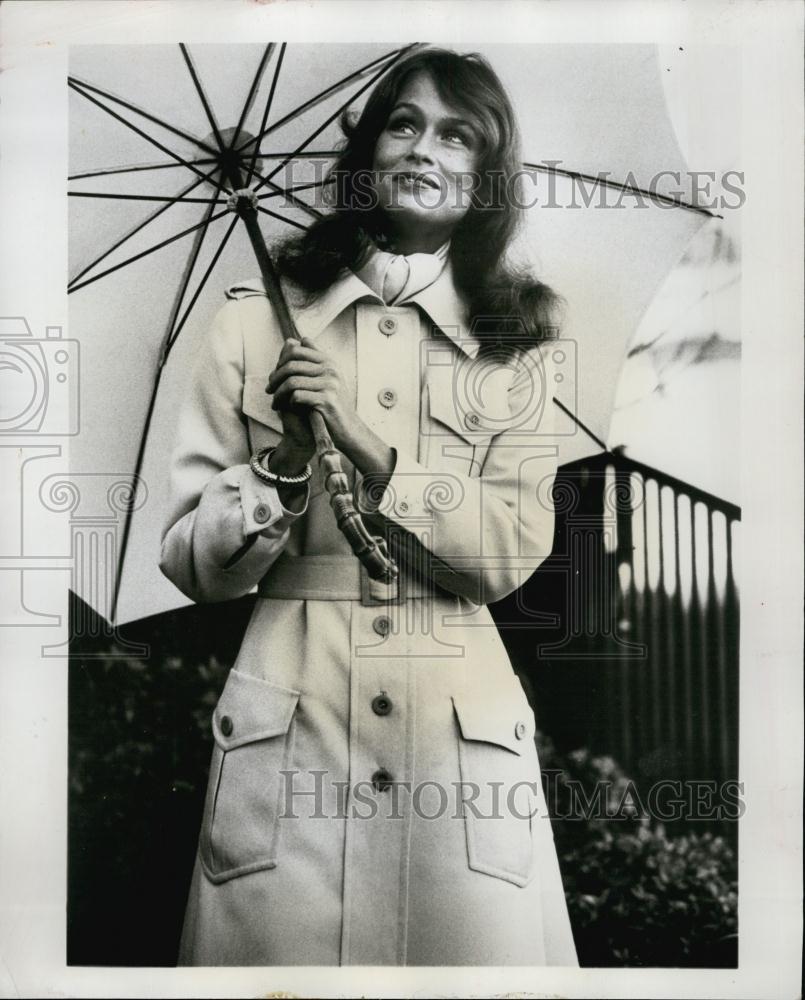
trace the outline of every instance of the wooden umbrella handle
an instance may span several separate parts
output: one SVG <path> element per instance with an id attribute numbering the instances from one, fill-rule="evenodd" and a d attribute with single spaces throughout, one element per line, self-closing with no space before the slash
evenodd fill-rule
<path id="1" fill-rule="evenodd" d="M 336 450 L 323 417 L 317 410 L 311 410 L 309 415 L 310 425 L 315 441 L 318 461 L 338 526 L 372 579 L 388 583 L 398 576 L 398 567 L 389 554 L 385 540 L 369 532 L 355 507 L 347 476 L 343 470 L 340 453 Z M 260 229 L 256 208 L 248 193 L 236 191 L 236 210 L 244 223 L 254 250 L 268 296 L 274 307 L 284 338 L 301 339 L 292 320 L 278 277 Z"/>

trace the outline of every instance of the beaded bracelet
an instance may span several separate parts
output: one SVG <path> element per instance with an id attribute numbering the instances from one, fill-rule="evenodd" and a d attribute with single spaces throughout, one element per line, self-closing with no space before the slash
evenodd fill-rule
<path id="1" fill-rule="evenodd" d="M 291 486 L 301 486 L 307 483 L 312 475 L 311 465 L 306 464 L 304 472 L 295 476 L 284 476 L 272 472 L 262 464 L 263 459 L 270 455 L 277 448 L 273 447 L 266 447 L 251 457 L 249 465 L 254 475 L 262 481 L 275 486 L 279 484 Z"/>

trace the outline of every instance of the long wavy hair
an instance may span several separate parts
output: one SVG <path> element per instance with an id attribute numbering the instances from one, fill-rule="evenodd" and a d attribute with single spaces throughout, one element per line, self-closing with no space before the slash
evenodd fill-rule
<path id="1" fill-rule="evenodd" d="M 276 266 L 312 299 L 350 269 L 359 270 L 376 244 L 388 241 L 387 221 L 382 211 L 367 198 L 367 177 L 372 174 L 375 146 L 407 81 L 416 73 L 427 73 L 443 101 L 472 121 L 482 136 L 480 159 L 468 210 L 452 232 L 449 253 L 455 283 L 467 306 L 469 324 L 486 348 L 522 347 L 522 336 L 537 340 L 555 336 L 560 318 L 562 299 L 547 286 L 507 258 L 507 253 L 522 221 L 523 199 L 519 195 L 521 162 L 519 130 L 509 98 L 491 65 L 479 53 L 461 55 L 435 46 L 419 50 L 395 64 L 375 87 L 357 121 L 346 110 L 339 121 L 346 140 L 325 182 L 332 209 L 303 233 L 290 237 L 277 247 Z"/>

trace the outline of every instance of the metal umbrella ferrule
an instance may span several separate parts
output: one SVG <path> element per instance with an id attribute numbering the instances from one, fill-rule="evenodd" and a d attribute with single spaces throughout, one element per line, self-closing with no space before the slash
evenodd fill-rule
<path id="1" fill-rule="evenodd" d="M 240 214 L 245 210 L 257 211 L 258 203 L 258 197 L 252 189 L 248 188 L 242 188 L 230 193 L 227 202 L 228 209 Z"/>

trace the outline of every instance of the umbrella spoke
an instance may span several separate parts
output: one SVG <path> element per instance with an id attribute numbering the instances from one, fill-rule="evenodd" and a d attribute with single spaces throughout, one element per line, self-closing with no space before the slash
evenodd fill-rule
<path id="1" fill-rule="evenodd" d="M 68 193 L 68 197 L 98 198 L 103 199 L 130 200 L 157 202 L 167 202 L 172 205 L 178 202 L 190 203 L 213 204 L 221 203 L 219 198 L 201 198 L 185 197 L 181 195 L 173 196 L 154 196 L 114 193 L 92 192 L 79 192 L 73 191 Z"/>
<path id="2" fill-rule="evenodd" d="M 69 175 L 67 179 L 69 181 L 136 172 L 163 169 L 175 169 L 185 164 L 171 161 L 171 163 L 167 163 L 140 165 L 125 167 L 107 168 Z M 188 162 L 197 165 L 207 164 L 215 161 L 210 158 L 188 160 Z"/>
<path id="3" fill-rule="evenodd" d="M 306 226 L 291 219 L 258 205 L 257 210 L 287 224 L 303 230 L 307 230 Z"/>
<path id="4" fill-rule="evenodd" d="M 83 277 L 122 245 L 170 208 L 174 201 L 157 209 L 84 268 L 68 283 L 68 293 L 73 290 L 73 286 Z M 193 181 L 180 193 L 180 197 L 186 195 L 199 186 L 203 181 L 213 176 L 214 171 L 204 177 Z"/>
<path id="5" fill-rule="evenodd" d="M 280 159 L 293 156 L 294 153 L 273 151 L 264 151 L 260 150 L 257 154 L 257 158 L 264 159 Z M 316 151 L 308 151 L 306 157 L 317 157 L 330 159 L 340 155 L 340 150 L 318 150 Z"/>
<path id="6" fill-rule="evenodd" d="M 611 453 L 609 448 L 603 440 L 597 435 L 575 414 L 563 403 L 555 396 L 553 399 L 554 404 L 560 409 L 585 433 L 606 453 Z"/>
<path id="7" fill-rule="evenodd" d="M 174 343 L 177 339 L 206 283 L 238 222 L 238 216 L 235 214 L 214 255 L 204 273 L 181 319 L 166 343 L 163 357 L 166 360 Z"/>
<path id="8" fill-rule="evenodd" d="M 191 251 L 177 292 L 163 343 L 161 357 L 166 357 L 167 349 L 173 338 L 175 323 L 182 305 L 205 238 L 209 227 L 209 222 L 215 203 L 211 203 L 207 209 L 203 221 L 203 225 L 196 233 Z M 217 190 L 220 192 L 220 181 Z"/>
<path id="9" fill-rule="evenodd" d="M 566 177 L 572 180 L 577 180 L 645 198 L 657 204 L 674 206 L 701 214 L 711 218 L 721 218 L 723 217 L 707 209 L 690 203 L 676 196 L 666 195 L 641 188 L 635 185 L 616 181 L 600 176 L 587 174 L 560 168 L 553 164 L 549 165 L 524 162 L 524 167 L 538 172 Z"/>
<path id="10" fill-rule="evenodd" d="M 253 176 L 260 178 L 261 182 L 265 182 L 273 190 L 269 194 L 258 196 L 259 198 L 276 197 L 283 196 L 294 205 L 316 219 L 322 218 L 322 213 L 304 201 L 295 197 L 293 192 L 297 188 L 285 188 L 266 178 L 260 172 L 255 171 Z M 299 185 L 297 189 L 303 189 L 314 185 Z"/>
<path id="11" fill-rule="evenodd" d="M 178 43 L 192 80 L 214 135 L 219 151 L 223 151 L 225 147 L 219 129 L 217 122 L 199 78 L 196 69 L 186 45 L 183 43 Z"/>
<path id="12" fill-rule="evenodd" d="M 258 137 L 263 135 L 267 126 L 268 118 L 273 101 L 275 92 L 285 53 L 288 44 L 284 42 L 281 45 L 274 71 L 271 85 L 261 121 Z M 259 149 L 259 137 L 254 143 L 247 175 L 246 186 L 250 186 L 255 170 L 255 166 Z"/>
<path id="13" fill-rule="evenodd" d="M 67 290 L 70 294 L 132 263 L 145 257 L 186 236 L 204 226 L 223 217 L 230 210 L 226 208 L 206 220 L 189 227 L 149 248 L 78 284 L 74 284 Z"/>
<path id="14" fill-rule="evenodd" d="M 234 149 L 248 114 L 252 106 L 266 66 L 275 47 L 275 43 L 267 43 L 259 64 L 245 103 L 244 104 L 239 120 L 229 145 L 229 149 Z"/>
<path id="15" fill-rule="evenodd" d="M 122 99 L 98 87 L 85 82 L 75 77 L 68 77 L 68 84 L 77 84 L 86 89 L 124 107 L 172 133 L 199 147 L 206 152 L 211 153 L 216 151 L 207 143 L 129 102 Z"/>
<path id="16" fill-rule="evenodd" d="M 388 61 L 354 94 L 323 122 L 318 128 L 297 146 L 293 153 L 273 168 L 253 190 L 256 191 L 271 180 L 281 169 L 314 139 L 319 135 L 351 104 L 356 100 L 378 80 L 388 69 L 392 65 L 400 60 L 414 45 L 398 50 L 396 56 Z"/>
<path id="17" fill-rule="evenodd" d="M 277 130 L 287 123 L 328 98 L 350 84 L 354 80 L 368 72 L 380 63 L 385 63 L 378 74 L 372 78 L 369 85 L 381 76 L 387 68 L 420 43 L 413 43 L 400 49 L 393 50 L 373 60 L 357 70 L 349 74 L 295 108 L 278 121 L 265 129 L 239 147 L 238 152 L 241 152 L 253 143 L 259 143 L 267 135 Z M 345 107 L 363 93 L 368 88 L 364 87 L 342 106 Z"/>
<path id="18" fill-rule="evenodd" d="M 314 188 L 322 187 L 333 182 L 330 178 L 322 180 L 295 185 L 288 188 L 283 188 L 269 181 L 269 183 L 273 190 L 271 192 L 257 196 L 259 200 L 274 198 L 283 195 L 293 194 L 293 193 Z"/>
<path id="19" fill-rule="evenodd" d="M 91 95 L 83 90 L 76 82 L 71 80 L 67 84 L 85 98 L 97 106 L 163 152 L 204 179 L 207 179 L 197 167 L 149 135 L 132 123 L 128 121 L 112 109 L 108 107 Z"/>

